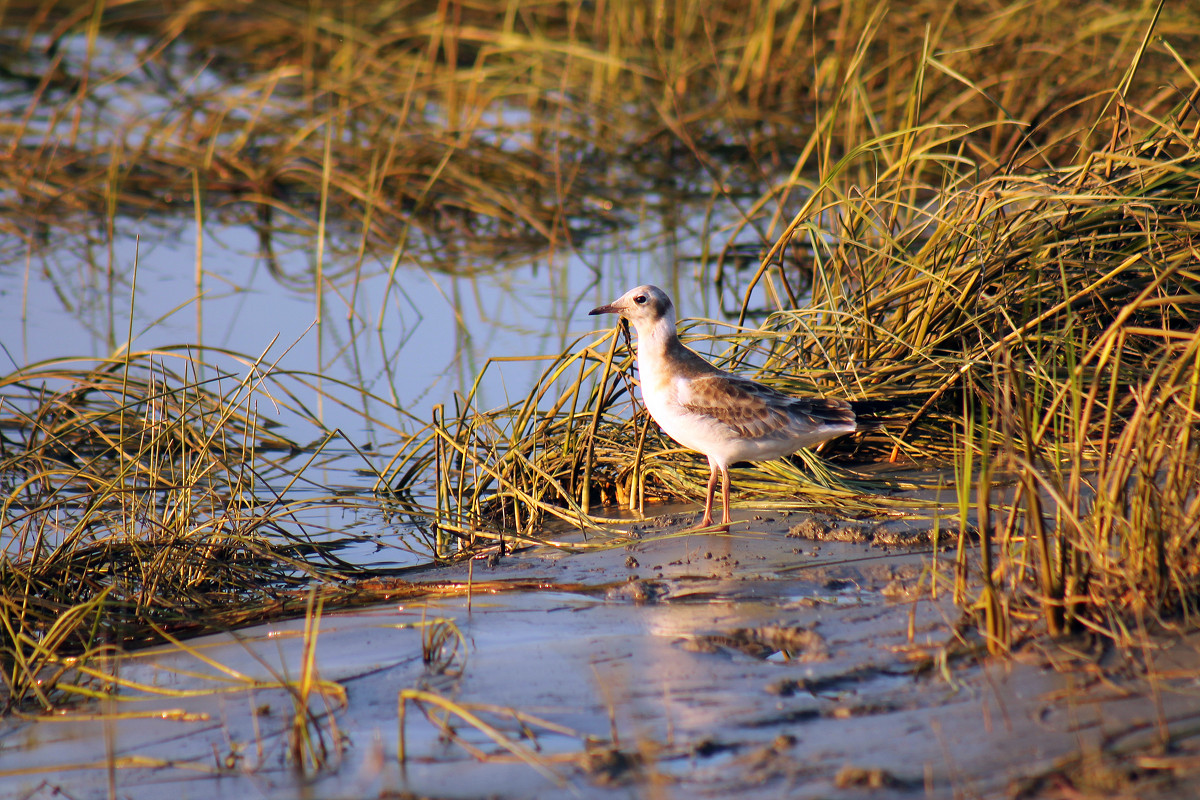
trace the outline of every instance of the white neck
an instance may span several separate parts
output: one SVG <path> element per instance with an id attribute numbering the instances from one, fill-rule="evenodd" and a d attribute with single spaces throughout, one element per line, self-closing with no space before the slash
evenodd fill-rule
<path id="1" fill-rule="evenodd" d="M 637 349 L 640 370 L 644 370 L 647 365 L 646 361 L 657 362 L 664 359 L 671 345 L 678 340 L 675 316 L 673 312 L 669 312 L 653 323 L 646 321 L 636 326 L 638 338 Z"/>

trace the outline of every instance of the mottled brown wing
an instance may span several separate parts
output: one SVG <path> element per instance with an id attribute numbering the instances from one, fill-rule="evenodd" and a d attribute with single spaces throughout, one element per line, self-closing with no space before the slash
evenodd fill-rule
<path id="1" fill-rule="evenodd" d="M 685 393 L 681 392 L 679 402 L 689 411 L 711 417 L 728 426 L 740 436 L 758 438 L 769 438 L 775 435 L 794 435 L 813 431 L 825 425 L 839 425 L 854 424 L 854 414 L 847 402 L 840 400 L 794 398 L 755 382 L 725 374 L 692 378 Z"/>

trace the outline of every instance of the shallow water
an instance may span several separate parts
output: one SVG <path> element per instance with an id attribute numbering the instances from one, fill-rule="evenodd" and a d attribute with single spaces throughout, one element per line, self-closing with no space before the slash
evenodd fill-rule
<path id="1" fill-rule="evenodd" d="M 1006 797 L 1086 753 L 1153 739 L 1158 727 L 1179 732 L 1174 758 L 1195 757 L 1196 739 L 1186 732 L 1200 713 L 1195 687 L 1200 641 L 1162 641 L 1153 674 L 1133 670 L 1101 682 L 1086 660 L 1071 668 L 1065 650 L 1031 651 L 1009 662 L 956 657 L 952 627 L 959 614 L 945 591 L 933 598 L 928 581 L 930 553 L 833 542 L 815 543 L 786 536 L 796 517 L 744 519 L 727 535 L 671 535 L 690 514 L 666 518 L 629 545 L 572 553 L 546 547 L 430 573 L 427 598 L 322 616 L 316 647 L 317 676 L 341 687 L 309 699 L 331 763 L 299 776 L 286 755 L 287 728 L 296 705 L 286 691 L 266 685 L 302 671 L 304 620 L 273 624 L 137 653 L 114 664 L 120 678 L 155 688 L 120 692 L 120 701 L 63 715 L 6 721 L 0 763 L 4 797 L 106 797 L 110 778 L 119 797 L 367 797 L 412 794 L 437 797 Z M 454 741 L 410 702 L 404 720 L 405 762 L 398 760 L 400 692 L 417 688 L 470 708 L 515 748 L 529 748 L 524 761 L 471 723 L 453 717 Z M 421 661 L 421 630 L 452 620 L 466 644 L 437 671 Z M 156 696 L 153 692 L 200 691 L 198 697 Z M 537 717 L 519 724 L 507 709 Z M 475 589 L 449 591 L 471 580 Z"/>

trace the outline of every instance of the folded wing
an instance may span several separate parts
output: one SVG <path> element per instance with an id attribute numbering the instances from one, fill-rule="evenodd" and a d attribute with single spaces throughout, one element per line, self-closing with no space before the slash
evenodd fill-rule
<path id="1" fill-rule="evenodd" d="M 778 436 L 801 436 L 828 428 L 852 431 L 855 425 L 855 415 L 849 403 L 840 399 L 794 398 L 760 384 L 728 374 L 720 374 L 693 378 L 679 387 L 678 398 L 681 405 L 690 412 L 706 416 L 728 427 L 742 437 L 763 439 Z"/>

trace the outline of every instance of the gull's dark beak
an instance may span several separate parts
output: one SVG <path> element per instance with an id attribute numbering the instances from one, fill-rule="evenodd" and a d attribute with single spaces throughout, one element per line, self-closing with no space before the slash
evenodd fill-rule
<path id="1" fill-rule="evenodd" d="M 614 306 L 615 305 L 611 303 L 596 308 L 588 312 L 591 315 L 596 315 L 604 313 L 620 313 L 619 309 Z"/>

